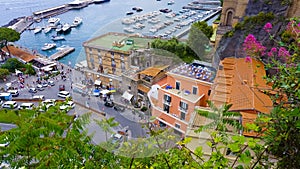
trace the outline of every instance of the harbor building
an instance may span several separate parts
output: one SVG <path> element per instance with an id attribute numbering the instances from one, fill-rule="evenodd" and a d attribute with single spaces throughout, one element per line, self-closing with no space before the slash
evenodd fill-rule
<path id="1" fill-rule="evenodd" d="M 121 77 L 122 73 L 130 69 L 130 57 L 133 52 L 140 49 L 146 49 L 150 47 L 150 43 L 155 39 L 140 37 L 136 35 L 131 35 L 119 33 L 113 33 L 111 32 L 91 39 L 83 43 L 84 50 L 85 50 L 87 65 L 87 69 L 85 69 L 86 75 L 89 80 L 94 82 L 96 80 L 101 82 L 102 87 L 105 86 L 114 86 L 114 88 L 120 88 L 121 83 L 122 79 Z"/>
<path id="2" fill-rule="evenodd" d="M 193 121 L 192 115 L 193 117 L 195 107 L 198 106 L 207 107 L 206 99 L 207 101 L 211 92 L 210 89 L 216 74 L 216 69 L 212 67 L 209 63 L 198 61 L 196 61 L 190 64 L 183 63 L 179 66 L 171 70 L 166 73 L 167 77 L 163 79 L 151 87 L 151 89 L 148 93 L 148 97 L 152 108 L 151 113 L 156 119 L 155 123 L 161 127 L 168 127 L 173 128 L 175 132 L 180 134 L 185 135 L 189 124 L 192 119 Z"/>

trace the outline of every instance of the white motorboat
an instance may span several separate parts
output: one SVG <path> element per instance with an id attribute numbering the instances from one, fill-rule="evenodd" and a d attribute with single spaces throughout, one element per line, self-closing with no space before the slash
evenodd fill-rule
<path id="1" fill-rule="evenodd" d="M 72 26 L 76 27 L 81 24 L 82 24 L 82 18 L 78 17 L 75 17 L 73 22 L 72 25 Z"/>
<path id="2" fill-rule="evenodd" d="M 42 27 L 38 26 L 34 29 L 34 33 L 36 34 L 42 31 Z"/>
<path id="3" fill-rule="evenodd" d="M 71 30 L 71 25 L 70 25 L 67 23 L 65 23 L 62 28 L 63 33 L 64 32 L 67 32 Z"/>
<path id="4" fill-rule="evenodd" d="M 58 25 L 60 21 L 60 18 L 51 17 L 53 18 L 49 18 L 48 21 L 50 27 L 54 27 Z"/>
<path id="5" fill-rule="evenodd" d="M 56 30 L 57 33 L 61 33 L 62 31 L 62 25 L 58 25 L 55 30 Z"/>
<path id="6" fill-rule="evenodd" d="M 126 27 L 122 30 L 126 31 L 124 32 L 133 33 L 134 31 L 132 28 Z"/>
<path id="7" fill-rule="evenodd" d="M 60 50 L 58 51 L 71 47 L 67 45 L 66 45 L 62 45 L 62 46 L 56 48 L 56 50 Z"/>
<path id="8" fill-rule="evenodd" d="M 56 47 L 56 44 L 54 43 L 45 43 L 43 47 L 41 48 L 43 51 L 51 49 Z"/>
<path id="9" fill-rule="evenodd" d="M 52 27 L 48 26 L 44 28 L 44 32 L 45 34 L 49 33 L 52 29 Z"/>
<path id="10" fill-rule="evenodd" d="M 52 36 L 51 40 L 52 39 L 53 41 L 57 41 L 64 40 L 66 39 L 62 36 Z"/>

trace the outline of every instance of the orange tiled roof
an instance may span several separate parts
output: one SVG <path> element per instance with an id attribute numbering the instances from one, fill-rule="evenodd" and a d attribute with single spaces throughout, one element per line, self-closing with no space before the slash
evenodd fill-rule
<path id="1" fill-rule="evenodd" d="M 232 104 L 231 111 L 252 110 L 256 110 L 263 113 L 270 113 L 270 109 L 272 108 L 272 102 L 269 96 L 261 92 L 261 89 L 271 89 L 270 86 L 266 85 L 266 81 L 262 78 L 266 75 L 263 64 L 259 61 L 253 59 L 251 63 L 245 62 L 245 58 L 225 58 L 222 62 L 223 70 L 220 70 L 219 69 L 212 88 L 212 93 L 210 98 L 216 105 L 220 105 L 225 103 Z"/>
<path id="2" fill-rule="evenodd" d="M 146 69 L 140 72 L 139 73 L 139 74 L 143 74 L 145 75 L 154 77 L 160 73 L 160 72 L 170 66 L 168 66 L 167 64 L 167 66 L 153 67 L 146 68 Z"/>
<path id="3" fill-rule="evenodd" d="M 25 61 L 25 62 L 29 62 L 35 58 L 37 57 L 19 48 L 17 48 L 14 46 L 8 46 L 9 50 L 12 55 L 17 57 Z M 5 46 L 4 48 L 3 46 L 2 50 L 3 50 L 7 52 L 8 52 Z"/>

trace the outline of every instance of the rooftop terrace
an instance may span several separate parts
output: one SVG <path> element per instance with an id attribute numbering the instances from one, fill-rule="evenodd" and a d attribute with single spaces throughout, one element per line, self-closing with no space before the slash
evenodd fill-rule
<path id="1" fill-rule="evenodd" d="M 183 63 L 179 66 L 178 67 L 171 70 L 170 73 L 172 73 L 188 77 L 193 78 L 204 81 L 208 82 L 212 82 L 214 79 L 216 75 L 216 69 L 212 67 L 200 62 L 198 63 L 195 62 L 190 64 L 184 63 Z"/>
<path id="2" fill-rule="evenodd" d="M 148 48 L 148 44 L 149 46 L 151 44 L 149 43 L 155 39 L 140 37 L 137 35 L 133 36 L 133 35 L 124 34 L 120 33 L 108 33 L 94 38 L 85 42 L 84 45 L 85 46 L 90 46 L 102 48 L 110 50 L 116 50 L 120 51 L 129 52 L 130 50 L 134 50 L 139 49 Z"/>

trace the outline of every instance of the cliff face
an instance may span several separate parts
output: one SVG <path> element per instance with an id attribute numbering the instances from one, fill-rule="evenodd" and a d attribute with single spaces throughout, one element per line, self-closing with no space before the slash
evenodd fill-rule
<path id="1" fill-rule="evenodd" d="M 221 59 L 228 57 L 235 57 L 239 58 L 241 57 L 245 57 L 242 47 L 243 42 L 245 38 L 248 34 L 252 34 L 256 37 L 258 41 L 262 42 L 264 45 L 269 46 L 274 45 L 269 40 L 269 36 L 263 29 L 266 22 L 272 22 L 273 26 L 271 34 L 278 36 L 280 32 L 284 29 L 285 24 L 283 19 L 286 18 L 290 8 L 290 5 L 285 3 L 284 5 L 282 2 L 283 0 L 250 0 L 245 11 L 245 15 L 240 22 L 245 21 L 245 16 L 249 17 L 258 15 L 261 12 L 268 13 L 272 12 L 274 14 L 274 18 L 270 20 L 266 20 L 262 22 L 257 24 L 250 23 L 244 22 L 242 29 L 238 29 L 234 31 L 233 36 L 229 37 L 223 37 L 219 43 L 216 53 Z"/>

